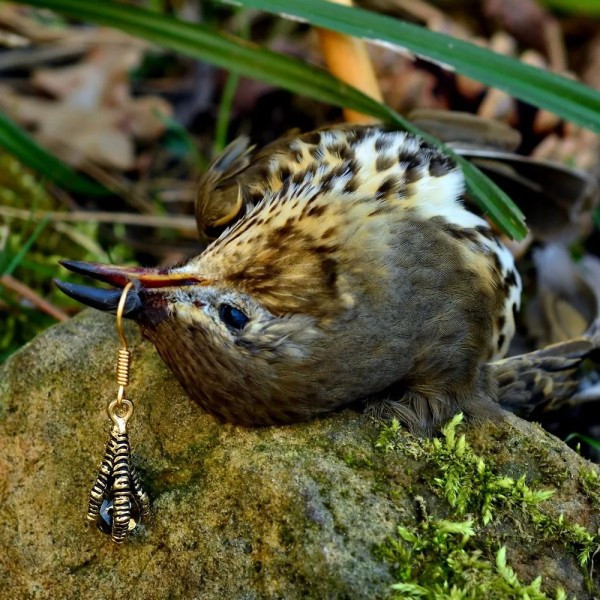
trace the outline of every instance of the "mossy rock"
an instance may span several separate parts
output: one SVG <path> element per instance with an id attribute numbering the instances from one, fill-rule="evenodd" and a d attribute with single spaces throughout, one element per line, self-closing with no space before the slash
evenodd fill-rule
<path id="1" fill-rule="evenodd" d="M 152 518 L 119 547 L 85 523 L 87 501 L 108 432 L 105 404 L 115 396 L 114 366 L 118 346 L 113 317 L 90 311 L 39 336 L 0 368 L 0 568 L 0 598 L 194 598 L 198 599 L 411 598 L 548 598 L 563 597 L 592 598 L 600 594 L 599 566 L 592 571 L 593 554 L 598 547 L 600 483 L 597 469 L 539 427 L 508 415 L 503 421 L 464 427 L 455 422 L 438 441 L 414 438 L 395 424 L 381 424 L 350 410 L 296 426 L 248 429 L 220 424 L 190 401 L 153 350 L 131 325 L 126 331 L 133 351 L 132 380 L 127 393 L 136 406 L 130 429 L 135 461 L 153 501 Z"/>

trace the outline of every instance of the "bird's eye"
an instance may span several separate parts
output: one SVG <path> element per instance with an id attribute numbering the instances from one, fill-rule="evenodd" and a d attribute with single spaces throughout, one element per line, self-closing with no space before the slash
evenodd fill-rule
<path id="1" fill-rule="evenodd" d="M 240 310 L 228 304 L 221 304 L 219 307 L 219 317 L 228 327 L 237 331 L 241 331 L 249 320 L 246 314 Z"/>

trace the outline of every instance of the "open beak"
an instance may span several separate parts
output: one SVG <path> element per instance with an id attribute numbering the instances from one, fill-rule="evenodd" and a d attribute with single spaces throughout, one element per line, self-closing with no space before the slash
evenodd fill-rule
<path id="1" fill-rule="evenodd" d="M 112 285 L 117 289 L 99 288 L 81 285 L 55 280 L 56 286 L 63 292 L 77 301 L 97 309 L 110 312 L 115 312 L 122 294 L 122 289 L 128 282 L 133 281 L 134 285 L 127 297 L 123 313 L 125 317 L 134 318 L 143 307 L 143 303 L 140 294 L 141 290 L 177 286 L 199 284 L 199 279 L 184 273 L 170 272 L 168 270 L 138 267 L 124 267 L 79 261 L 61 260 L 60 264 L 69 270 Z"/>

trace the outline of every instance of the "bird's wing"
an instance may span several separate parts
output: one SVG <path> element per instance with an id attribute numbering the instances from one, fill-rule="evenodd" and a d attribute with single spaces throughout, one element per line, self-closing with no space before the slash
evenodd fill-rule
<path id="1" fill-rule="evenodd" d="M 506 124 L 467 113 L 427 109 L 419 109 L 410 113 L 408 118 L 421 129 L 441 139 L 458 154 L 470 160 L 496 183 L 519 207 L 525 215 L 527 224 L 537 239 L 545 241 L 569 241 L 580 237 L 582 229 L 591 226 L 592 210 L 599 202 L 600 192 L 595 178 L 581 170 L 570 168 L 559 163 L 520 155 L 514 152 L 520 144 L 520 134 Z"/>
<path id="2" fill-rule="evenodd" d="M 200 179 L 196 196 L 195 207 L 195 213 L 198 230 L 201 237 L 207 239 L 218 237 L 217 232 L 225 228 L 234 221 L 243 208 L 237 177 L 251 164 L 254 147 L 249 145 L 249 139 L 245 137 L 239 137 L 227 146 L 209 165 Z"/>
<path id="3" fill-rule="evenodd" d="M 299 136 L 299 131 L 295 129 L 257 151 L 246 136 L 240 136 L 230 143 L 209 165 L 199 180 L 195 203 L 195 213 L 198 230 L 202 241 L 208 242 L 219 237 L 221 233 L 245 215 L 257 202 L 257 195 L 249 193 L 251 189 L 260 189 L 268 186 L 269 166 L 272 158 L 289 147 L 289 142 Z"/>

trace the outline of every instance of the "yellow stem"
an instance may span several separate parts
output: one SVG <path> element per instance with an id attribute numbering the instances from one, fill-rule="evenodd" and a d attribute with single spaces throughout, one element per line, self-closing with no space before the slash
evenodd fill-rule
<path id="1" fill-rule="evenodd" d="M 331 73 L 343 81 L 355 87 L 376 100 L 383 101 L 381 91 L 364 41 L 349 36 L 323 29 L 317 29 L 321 47 L 327 66 Z M 366 123 L 378 122 L 375 118 L 350 109 L 344 109 L 345 120 L 349 122 Z M 352 0 L 329 0 L 348 6 L 352 6 Z"/>

